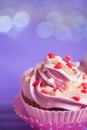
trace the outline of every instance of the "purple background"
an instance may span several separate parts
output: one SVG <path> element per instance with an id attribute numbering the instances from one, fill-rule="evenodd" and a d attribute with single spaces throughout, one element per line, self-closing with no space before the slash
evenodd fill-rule
<path id="1" fill-rule="evenodd" d="M 84 53 L 86 52 L 87 48 L 87 39 L 83 37 L 82 38 L 82 39 L 76 42 L 73 42 L 73 40 L 68 40 L 62 41 L 57 39 L 53 36 L 45 38 L 42 38 L 37 35 L 35 31 L 37 24 L 43 21 L 44 21 L 45 17 L 43 14 L 43 8 L 51 7 L 49 7 L 49 3 L 52 5 L 53 3 L 57 6 L 62 10 L 64 11 L 64 9 L 66 13 L 70 11 L 68 10 L 76 10 L 81 12 L 84 14 L 86 14 L 86 8 L 87 2 L 82 2 L 82 0 L 79 0 L 79 2 L 78 4 L 78 0 L 73 0 L 73 3 L 71 3 L 67 0 L 67 2 L 64 1 L 64 3 L 61 2 L 56 0 L 52 1 L 46 0 L 43 2 L 37 0 L 37 2 L 32 0 L 29 1 L 15 2 L 8 2 L 7 7 L 13 8 L 15 10 L 23 10 L 23 4 L 27 9 L 29 5 L 29 4 L 33 5 L 33 8 L 30 9 L 33 15 L 33 19 L 31 16 L 31 19 L 30 26 L 28 26 L 24 29 L 21 31 L 20 35 L 18 35 L 14 37 L 12 37 L 6 33 L 0 33 L 0 105 L 7 104 L 12 104 L 14 97 L 19 91 L 21 88 L 21 83 L 20 85 L 21 77 L 22 73 L 27 69 L 33 67 L 39 62 L 43 60 L 49 52 L 52 52 L 56 54 L 61 56 L 70 55 L 72 56 L 74 61 L 81 59 L 84 57 Z M 79 37 L 83 36 L 83 30 L 79 32 L 77 36 Z M 2 1 L 0 7 L 2 4 L 2 8 L 0 9 L 6 8 L 6 3 L 4 6 L 4 1 Z M 35 14 L 35 12 L 33 10 L 34 7 L 34 10 L 38 10 L 38 14 Z M 46 10 L 44 13 L 46 14 Z M 42 16 L 44 17 L 39 17 Z M 25 2 L 25 6 L 24 4 Z M 34 17 L 35 15 L 35 19 Z"/>

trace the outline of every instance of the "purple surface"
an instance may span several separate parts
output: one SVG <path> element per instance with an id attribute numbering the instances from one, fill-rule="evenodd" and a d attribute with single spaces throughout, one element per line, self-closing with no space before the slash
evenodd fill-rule
<path id="1" fill-rule="evenodd" d="M 21 130 L 19 129 L 23 130 L 27 129 L 25 130 L 31 130 L 31 128 L 22 120 L 17 116 L 13 110 L 14 109 L 10 106 L 4 106 L 0 108 L 0 130 Z"/>
<path id="2" fill-rule="evenodd" d="M 28 68 L 34 67 L 36 64 L 37 63 L 43 60 L 49 52 L 57 53 L 56 54 L 61 56 L 70 55 L 73 57 L 73 60 L 78 60 L 83 58 L 84 54 L 87 50 L 87 43 L 86 39 L 83 38 L 82 40 L 78 42 L 68 41 L 60 41 L 54 37 L 53 36 L 45 39 L 41 38 L 37 36 L 35 31 L 36 25 L 45 19 L 43 14 L 43 10 L 42 10 L 41 14 L 33 14 L 33 18 L 35 16 L 31 22 L 30 27 L 26 27 L 18 37 L 14 37 L 14 38 L 4 34 L 0 33 L 0 105 L 7 104 L 12 104 L 14 97 L 18 92 L 21 88 L 20 79 L 21 81 L 21 76 L 24 70 L 25 70 Z M 69 1 L 63 3 L 56 0 L 50 0 L 52 6 L 53 4 L 53 3 L 61 9 L 65 9 L 66 13 L 71 9 L 71 10 L 78 9 L 76 10 L 81 11 L 85 14 L 86 12 L 85 3 L 87 2 L 84 3 L 80 0 L 78 5 L 78 1 L 74 0 L 72 5 Z M 47 9 L 47 8 L 49 4 L 49 0 L 43 2 L 39 1 L 37 2 L 34 0 L 35 1 L 26 1 L 22 1 L 21 4 L 19 0 L 18 5 L 16 1 L 8 2 L 7 6 L 17 10 L 19 7 L 19 10 L 22 10 L 23 3 L 25 2 L 26 8 L 28 8 L 29 4 L 29 2 L 32 4 L 33 4 L 34 9 L 39 10 L 40 8 L 38 7 L 42 6 L 42 7 Z M 3 5 L 2 8 L 3 9 L 7 5 L 3 3 L 6 1 L 1 1 L 2 4 L 0 6 Z M 78 34 L 79 37 L 83 35 L 83 31 Z M 31 11 L 32 13 L 36 13 L 32 10 Z M 39 17 L 42 16 L 44 17 Z"/>

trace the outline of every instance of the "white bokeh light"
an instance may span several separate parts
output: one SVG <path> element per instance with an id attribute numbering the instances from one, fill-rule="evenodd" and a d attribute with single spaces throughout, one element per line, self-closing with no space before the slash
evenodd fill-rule
<path id="1" fill-rule="evenodd" d="M 71 34 L 71 30 L 67 27 L 63 25 L 59 27 L 58 27 L 55 32 L 54 34 L 55 38 L 56 38 L 61 41 L 64 41 L 71 40 L 71 36 L 72 38 Z"/>
<path id="2" fill-rule="evenodd" d="M 77 31 L 81 31 L 85 29 L 86 25 L 86 18 L 81 14 L 79 13 L 81 12 L 72 12 L 69 17 L 70 22 L 71 20 L 72 25 Z"/>
<path id="3" fill-rule="evenodd" d="M 56 11 L 52 11 L 48 13 L 47 18 L 47 23 L 48 21 L 51 25 L 52 24 L 53 27 L 57 27 L 61 25 L 63 22 L 63 18 L 61 14 Z"/>
<path id="4" fill-rule="evenodd" d="M 13 24 L 12 20 L 10 16 L 4 15 L 5 16 L 0 16 L 0 32 L 3 33 L 10 31 L 10 29 L 11 29 Z"/>
<path id="5" fill-rule="evenodd" d="M 36 29 L 36 32 L 38 36 L 42 38 L 46 38 L 50 37 L 53 33 L 53 30 L 52 25 L 46 22 L 43 22 L 39 24 L 38 25 Z"/>
<path id="6" fill-rule="evenodd" d="M 21 12 L 17 12 L 14 16 L 13 19 L 13 23 L 15 26 L 16 27 L 20 29 L 24 28 L 28 25 L 30 21 L 30 17 L 28 13 L 24 11 L 19 11 Z"/>

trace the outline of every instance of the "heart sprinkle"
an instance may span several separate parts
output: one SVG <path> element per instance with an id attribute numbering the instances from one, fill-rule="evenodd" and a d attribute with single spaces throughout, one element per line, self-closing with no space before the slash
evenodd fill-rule
<path id="1" fill-rule="evenodd" d="M 35 80 L 37 81 L 33 82 L 33 86 L 36 87 L 40 82 L 40 80 Z"/>
<path id="2" fill-rule="evenodd" d="M 48 56 L 50 58 L 54 58 L 55 56 L 55 54 L 51 53 L 49 53 Z"/>
<path id="3" fill-rule="evenodd" d="M 81 98 L 78 96 L 74 96 L 71 98 L 77 101 L 79 101 Z"/>
<path id="4" fill-rule="evenodd" d="M 60 62 L 58 62 L 55 66 L 54 68 L 58 69 L 62 68 L 62 63 Z"/>

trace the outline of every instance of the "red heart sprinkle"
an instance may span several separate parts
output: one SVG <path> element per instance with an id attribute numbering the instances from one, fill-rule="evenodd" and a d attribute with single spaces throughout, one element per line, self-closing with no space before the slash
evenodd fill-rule
<path id="1" fill-rule="evenodd" d="M 87 93 L 87 89 L 84 89 L 80 91 L 83 93 Z"/>
<path id="2" fill-rule="evenodd" d="M 62 68 L 62 63 L 60 62 L 58 62 L 55 66 L 56 69 L 58 69 Z"/>
<path id="3" fill-rule="evenodd" d="M 33 82 L 33 86 L 36 87 L 40 82 L 40 80 L 35 80 L 37 81 Z"/>
<path id="4" fill-rule="evenodd" d="M 51 53 L 48 54 L 49 58 L 54 58 L 55 56 L 55 54 Z"/>
<path id="5" fill-rule="evenodd" d="M 71 57 L 67 55 L 65 58 L 65 60 L 70 61 L 72 58 Z"/>
<path id="6" fill-rule="evenodd" d="M 87 83 L 83 83 L 81 84 L 83 87 L 83 89 L 87 89 Z"/>
<path id="7" fill-rule="evenodd" d="M 81 98 L 78 96 L 74 96 L 71 98 L 77 101 L 79 101 Z"/>
<path id="8" fill-rule="evenodd" d="M 47 93 L 49 92 L 43 89 L 40 91 L 45 94 L 49 94 Z"/>
<path id="9" fill-rule="evenodd" d="M 66 63 L 66 64 L 71 70 L 72 66 L 72 63 Z"/>

